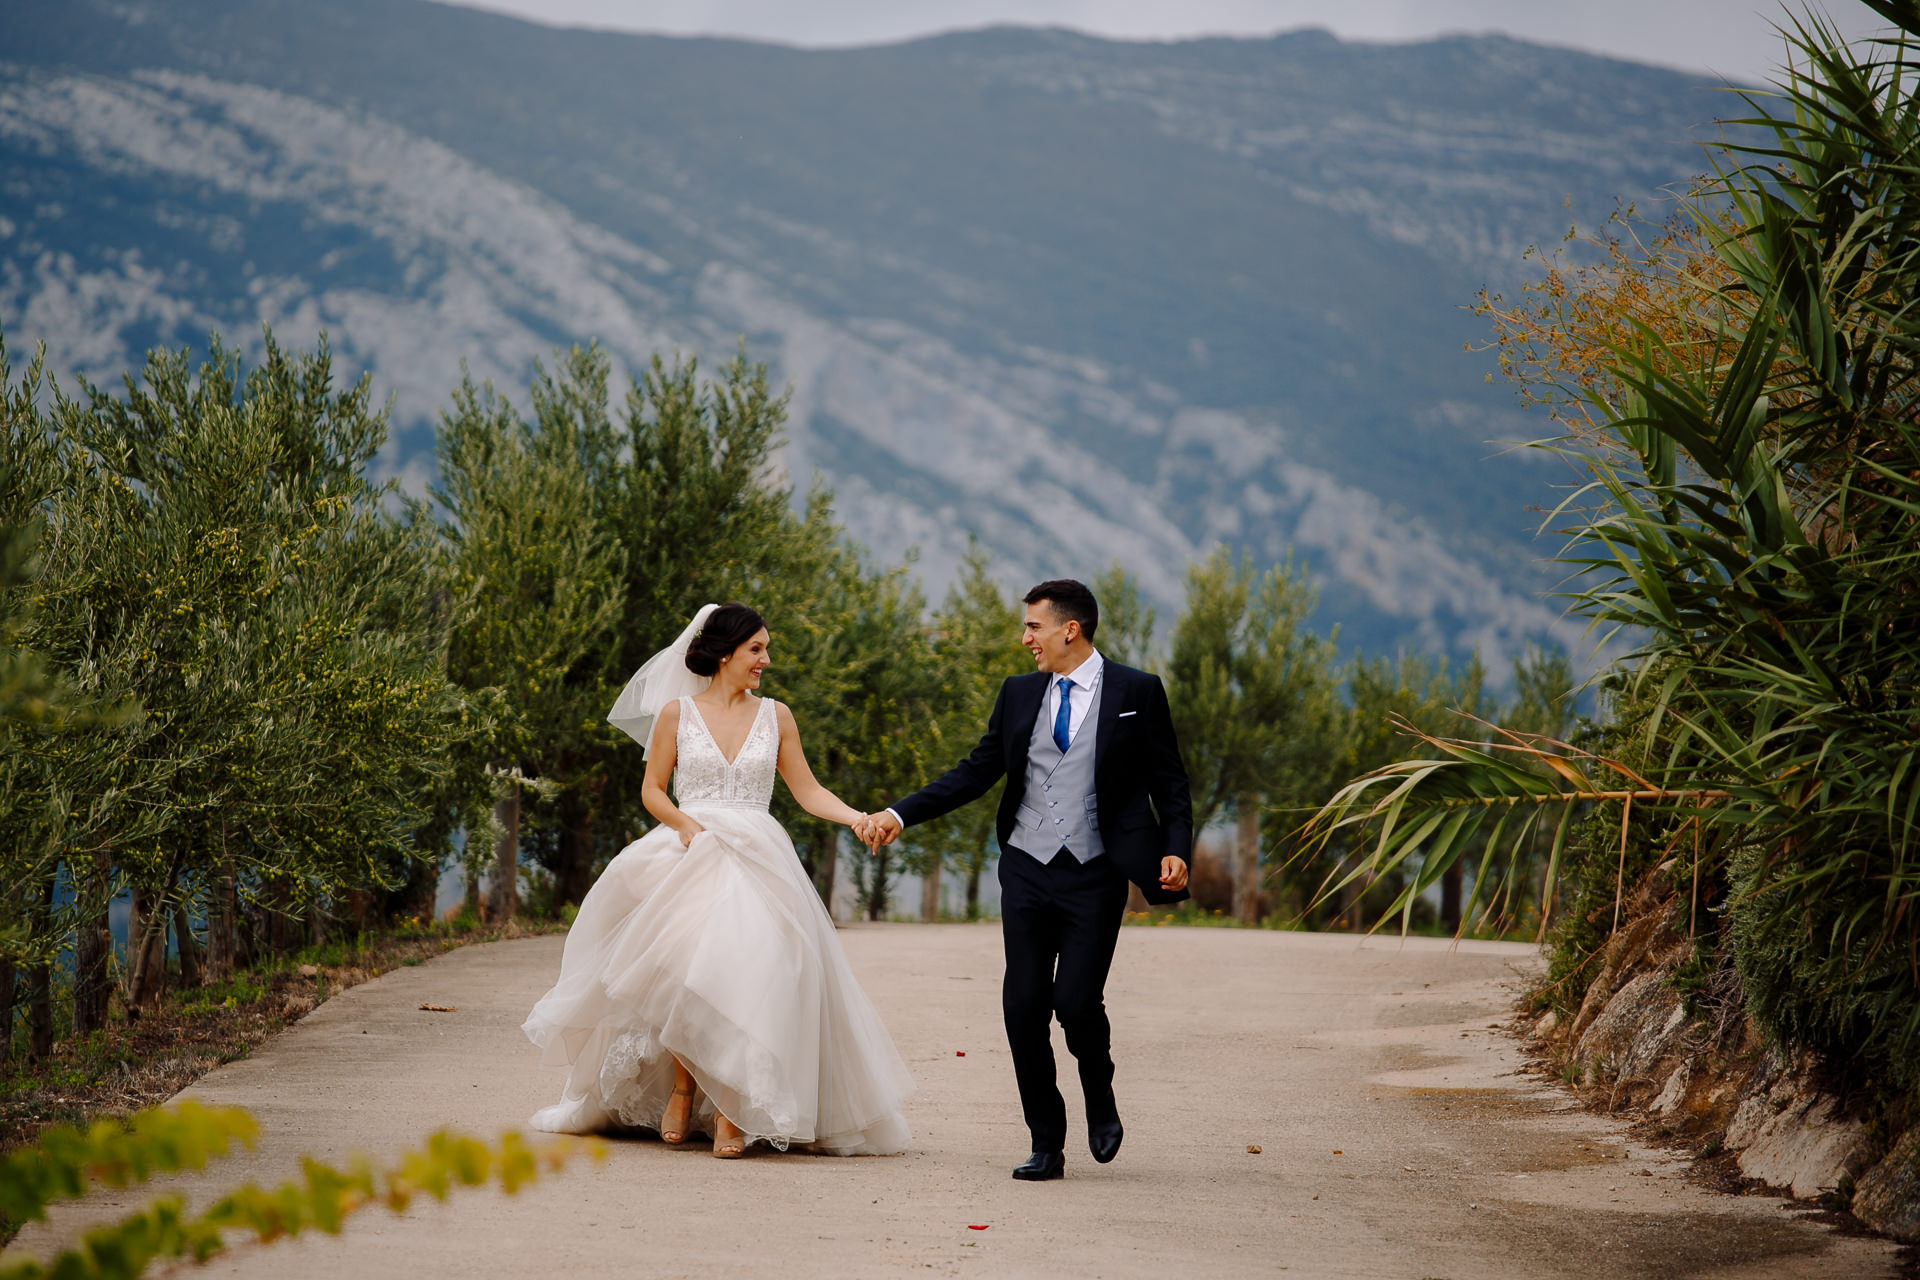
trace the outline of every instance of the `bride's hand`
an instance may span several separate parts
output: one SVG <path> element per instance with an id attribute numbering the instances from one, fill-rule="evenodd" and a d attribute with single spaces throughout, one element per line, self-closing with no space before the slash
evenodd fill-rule
<path id="1" fill-rule="evenodd" d="M 696 836 L 704 832 L 705 828 L 696 822 L 689 821 L 687 825 L 678 829 L 678 833 L 683 847 L 688 847 Z"/>

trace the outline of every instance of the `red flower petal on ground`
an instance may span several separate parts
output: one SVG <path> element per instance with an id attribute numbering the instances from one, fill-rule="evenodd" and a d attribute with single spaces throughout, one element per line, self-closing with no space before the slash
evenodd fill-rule
<path id="1" fill-rule="evenodd" d="M 989 1229 L 989 1224 L 968 1224 L 968 1229 L 978 1231 L 983 1231 Z"/>
<path id="2" fill-rule="evenodd" d="M 958 1057 L 965 1057 L 966 1055 L 965 1051 L 956 1051 L 955 1056 Z"/>

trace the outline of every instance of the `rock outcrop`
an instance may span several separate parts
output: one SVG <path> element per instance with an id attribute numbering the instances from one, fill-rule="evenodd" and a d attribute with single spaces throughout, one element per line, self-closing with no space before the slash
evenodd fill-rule
<path id="1" fill-rule="evenodd" d="M 1845 1203 L 1869 1226 L 1903 1242 L 1920 1242 L 1920 1126 L 1888 1145 L 1859 1110 L 1831 1091 L 1817 1063 L 1809 1056 L 1789 1057 L 1766 1043 L 1745 1012 L 1736 974 L 1726 966 L 1686 996 L 1675 981 L 1695 949 L 1685 930 L 1685 906 L 1665 879 L 1670 863 L 1649 876 L 1629 903 L 1629 919 L 1598 957 L 1602 966 L 1570 1020 L 1550 1010 L 1532 1025 L 1533 1045 L 1591 1106 L 1608 1112 L 1637 1111 L 1678 1139 L 1697 1141 L 1704 1150 L 1734 1152 L 1742 1175 L 1800 1198 Z"/>
<path id="2" fill-rule="evenodd" d="M 1724 1147 L 1737 1152 L 1740 1168 L 1746 1175 L 1770 1186 L 1787 1187 L 1796 1198 L 1812 1198 L 1841 1190 L 1873 1164 L 1878 1151 L 1865 1119 L 1849 1115 L 1836 1099 L 1819 1087 L 1810 1060 L 1787 1065 L 1770 1052 L 1744 1088 L 1741 1101 L 1724 1134 Z"/>
<path id="3" fill-rule="evenodd" d="M 1920 1126 L 1909 1129 L 1880 1162 L 1860 1179 L 1852 1204 L 1853 1212 L 1874 1229 L 1907 1243 L 1920 1243 Z"/>

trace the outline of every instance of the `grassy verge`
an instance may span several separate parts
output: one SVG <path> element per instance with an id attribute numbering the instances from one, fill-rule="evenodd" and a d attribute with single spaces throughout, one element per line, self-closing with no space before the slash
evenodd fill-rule
<path id="1" fill-rule="evenodd" d="M 1250 925 L 1225 911 L 1217 909 L 1210 910 L 1188 900 L 1169 906 L 1152 906 L 1140 911 L 1128 911 L 1122 923 L 1134 926 L 1291 929 L 1299 927 L 1276 916 L 1265 917 L 1258 925 Z"/>
<path id="2" fill-rule="evenodd" d="M 1204 908 L 1189 900 L 1170 906 L 1152 906 L 1142 911 L 1128 911 L 1123 922 L 1131 926 L 1170 926 L 1291 931 L 1307 930 L 1363 934 L 1369 930 L 1354 930 L 1337 923 L 1308 924 L 1297 918 L 1274 914 L 1264 916 L 1257 924 L 1249 924 L 1222 910 Z M 1470 927 L 1457 935 L 1463 940 L 1533 941 L 1534 933 L 1532 927 L 1523 926 L 1503 932 L 1483 927 Z M 1454 938 L 1456 933 L 1436 919 L 1417 917 L 1408 932 L 1410 936 Z M 1399 937 L 1400 927 L 1396 917 L 1371 932 L 1384 937 Z"/>
<path id="3" fill-rule="evenodd" d="M 158 1009 L 131 1015 L 116 997 L 107 1027 L 84 1037 L 67 1036 L 42 1063 L 9 1062 L 0 1066 L 0 1153 L 30 1143 L 45 1127 L 62 1123 L 84 1125 L 99 1117 L 124 1115 L 166 1101 L 216 1066 L 241 1058 L 332 996 L 397 967 L 414 965 L 464 945 L 565 930 L 561 921 L 520 920 L 493 927 L 467 918 L 411 924 L 309 948 L 206 987 L 169 990 Z"/>

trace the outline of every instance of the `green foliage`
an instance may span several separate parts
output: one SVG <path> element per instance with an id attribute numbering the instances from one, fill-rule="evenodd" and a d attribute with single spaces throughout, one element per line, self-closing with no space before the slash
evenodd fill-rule
<path id="1" fill-rule="evenodd" d="M 613 584 L 626 558 L 596 518 L 595 469 L 581 462 L 611 454 L 614 444 L 602 418 L 590 411 L 583 422 L 548 409 L 553 402 L 577 404 L 598 389 L 603 410 L 606 368 L 602 360 L 590 368 L 587 388 L 572 385 L 537 399 L 542 411 L 531 424 L 491 387 L 462 382 L 437 434 L 438 478 L 433 494 L 445 513 L 440 530 L 447 552 L 452 590 L 462 603 L 449 643 L 448 674 L 463 688 L 496 692 L 501 710 L 479 750 L 493 762 L 518 766 L 540 749 L 568 712 L 568 676 L 610 631 L 620 605 Z"/>
<path id="2" fill-rule="evenodd" d="M 454 759 L 453 775 L 438 801 L 444 829 L 465 826 L 469 885 L 506 831 L 495 824 L 494 805 L 518 835 L 521 790 L 554 794 L 566 781 L 553 776 L 579 748 L 580 740 L 607 742 L 606 727 L 595 714 L 611 702 L 605 656 L 621 611 L 619 583 L 627 558 L 607 520 L 605 490 L 615 478 L 617 443 L 607 412 L 608 361 L 599 350 L 574 348 L 556 376 L 537 366 L 532 385 L 533 419 L 527 420 L 491 386 L 463 379 L 435 437 L 439 473 L 433 493 L 444 513 L 439 534 L 455 610 L 447 648 L 447 675 L 491 714 Z M 499 882 L 517 873 L 517 841 L 509 841 L 496 874 L 496 906 L 511 912 L 514 895 L 499 896 Z"/>
<path id="3" fill-rule="evenodd" d="M 775 667 L 767 677 L 776 695 L 790 703 L 815 774 L 856 808 L 877 806 L 917 785 L 935 760 L 938 686 L 924 613 L 924 601 L 903 568 L 871 572 L 853 547 L 826 539 L 828 506 L 818 495 L 810 505 L 805 540 L 796 541 L 784 601 L 776 594 L 771 614 Z M 790 828 L 824 899 L 831 894 L 843 828 L 804 816 L 782 790 L 776 810 Z M 853 870 L 861 907 L 872 919 L 884 918 L 888 910 L 893 860 L 902 850 L 885 849 L 872 861 L 862 849 Z"/>
<path id="4" fill-rule="evenodd" d="M 1227 814 L 1241 820 L 1234 900 L 1244 923 L 1255 923 L 1259 888 L 1272 896 L 1278 919 L 1319 926 L 1351 924 L 1364 907 L 1394 901 L 1411 909 L 1419 893 L 1404 896 L 1397 870 L 1354 875 L 1356 850 L 1342 832 L 1303 841 L 1301 827 L 1337 781 L 1409 755 L 1411 744 L 1392 727 L 1397 721 L 1441 730 L 1480 707 L 1485 676 L 1476 658 L 1456 670 L 1441 658 L 1410 652 L 1393 659 L 1357 654 L 1342 667 L 1335 664 L 1339 632 L 1318 633 L 1307 625 L 1318 601 L 1306 573 L 1290 560 L 1262 571 L 1219 548 L 1204 562 L 1189 566 L 1187 598 L 1164 663 L 1153 660 L 1153 614 L 1124 570 L 1116 565 L 1095 584 L 1103 609 L 1100 642 L 1103 652 L 1163 669 L 1182 754 L 1191 776 L 1197 830 Z M 1523 697 L 1546 707 L 1570 685 L 1570 665 L 1564 654 L 1540 649 L 1516 665 Z"/>
<path id="5" fill-rule="evenodd" d="M 1690 967 L 1706 964 L 1725 895 L 1719 860 L 1693 817 L 1703 797 L 1660 803 L 1644 795 L 1629 804 L 1624 799 L 1569 799 L 1570 824 L 1562 841 L 1556 834 L 1557 859 L 1541 859 L 1537 849 L 1527 873 L 1541 881 L 1540 920 L 1532 935 L 1548 937 L 1552 948 L 1543 992 L 1547 1003 L 1571 1015 L 1604 965 L 1599 957 L 1611 941 L 1627 895 L 1664 861 L 1675 859 L 1690 872 L 1688 923 L 1697 943 Z M 1594 722 L 1580 722 L 1565 748 L 1544 739 L 1534 743 L 1553 752 L 1594 790 L 1637 788 L 1656 760 L 1665 759 L 1671 743 L 1658 734 L 1651 707 L 1634 697 L 1623 672 L 1599 680 L 1600 713 Z M 1527 767 L 1571 791 L 1569 779 L 1555 768 L 1534 762 Z M 1504 752 L 1507 762 L 1527 764 L 1527 752 Z M 1690 884 L 1696 874 L 1700 883 L 1697 897 Z M 1524 703 L 1509 719 L 1524 713 Z"/>
<path id="6" fill-rule="evenodd" d="M 609 361 L 597 348 L 575 348 L 534 372 L 527 420 L 489 388 L 462 387 L 439 435 L 444 535 L 464 607 L 451 650 L 456 681 L 497 704 L 499 733 L 487 750 L 464 762 L 458 800 L 471 831 L 490 830 L 485 813 L 509 767 L 548 784 L 548 794 L 524 812 L 521 843 L 552 879 L 538 886 L 543 911 L 579 902 L 597 865 L 652 823 L 640 802 L 642 770 L 632 741 L 605 723 L 605 712 L 630 674 L 707 601 L 746 600 L 768 617 L 774 640 L 768 690 L 794 703 L 816 771 L 854 798 L 896 789 L 915 775 L 928 727 L 923 607 L 900 570 L 875 570 L 845 541 L 825 495 L 816 493 L 798 513 L 772 465 L 787 401 L 770 390 L 766 369 L 739 356 L 706 377 L 695 360 L 655 361 L 636 381 L 616 422 L 608 391 Z M 777 805 L 827 893 L 837 860 L 839 830 L 803 815 L 783 794 Z M 487 842 L 469 841 L 470 860 L 485 855 Z M 875 882 L 884 907 L 885 871 Z"/>
<path id="7" fill-rule="evenodd" d="M 50 420 L 31 412 L 31 383 L 9 390 L 6 455 L 22 461 L 7 494 L 8 523 L 29 512 L 46 530 L 24 638 L 94 707 L 140 706 L 139 717 L 103 716 L 59 734 L 5 735 L 1 743 L 0 870 L 26 899 L 9 898 L 13 959 L 39 964 L 125 884 L 142 893 L 146 924 L 164 934 L 172 906 L 210 897 L 271 901 L 278 910 L 398 883 L 413 852 L 420 800 L 461 730 L 464 704 L 445 681 L 432 591 L 430 528 L 388 510 L 396 495 L 365 477 L 386 430 L 365 382 L 337 391 L 324 341 L 314 355 L 290 356 L 267 335 L 263 361 L 241 378 L 238 360 L 218 342 L 197 370 L 183 353 L 156 352 L 118 396 L 86 385 L 77 400 L 54 389 Z M 70 889 L 58 911 L 46 907 L 56 878 Z"/>
<path id="8" fill-rule="evenodd" d="M 343 1171 L 310 1159 L 302 1161 L 302 1176 L 268 1191 L 248 1183 L 194 1215 L 178 1196 L 162 1195 L 118 1222 L 88 1231 L 50 1264 L 23 1261 L 0 1267 L 0 1280 L 134 1280 L 158 1260 L 189 1257 L 202 1262 L 227 1246 L 222 1233 L 243 1229 L 263 1243 L 314 1229 L 336 1235 L 352 1213 L 377 1204 L 402 1213 L 420 1194 L 444 1201 L 456 1186 L 477 1186 L 496 1180 L 508 1194 L 585 1152 L 601 1159 L 605 1149 L 598 1143 L 561 1140 L 530 1149 L 516 1133 L 505 1133 L 497 1145 L 442 1130 L 383 1170 L 362 1159 Z M 48 1203 L 81 1196 L 93 1185 L 124 1188 L 161 1173 L 200 1168 L 238 1145 L 253 1146 L 258 1128 L 246 1111 L 205 1107 L 190 1101 L 137 1114 L 126 1124 L 103 1119 L 84 1132 L 65 1126 L 46 1131 L 35 1146 L 0 1158 L 0 1215 L 16 1224 L 44 1218 Z"/>
<path id="9" fill-rule="evenodd" d="M 964 757 L 989 719 L 1001 685 L 1011 675 L 1031 667 L 1031 659 L 1020 641 L 1023 613 L 989 576 L 989 554 L 974 542 L 963 561 L 961 571 L 933 621 L 934 638 L 928 670 L 934 683 L 928 756 L 939 763 Z M 966 882 L 965 918 L 976 919 L 980 916 L 980 879 L 997 854 L 995 822 L 1003 781 L 974 803 L 906 832 L 911 868 L 924 877 L 951 870 Z M 1099 642 L 1106 651 L 1108 610 L 1103 598 Z"/>
<path id="10" fill-rule="evenodd" d="M 0 1159 L 0 1216 L 15 1225 L 44 1219 L 46 1206 L 60 1200 L 80 1198 L 95 1184 L 121 1188 L 146 1180 L 155 1173 L 203 1168 L 210 1158 L 224 1155 L 236 1144 L 252 1147 L 259 1130 L 249 1115 L 238 1109 L 212 1109 L 189 1100 L 169 1108 L 141 1112 L 125 1123 L 108 1119 L 97 1120 L 85 1131 L 66 1125 L 45 1130 L 33 1147 L 10 1152 Z"/>
<path id="11" fill-rule="evenodd" d="M 1754 1013 L 1784 1042 L 1818 1048 L 1906 1091 L 1920 1089 L 1920 988 L 1913 963 L 1916 913 L 1920 908 L 1920 785 L 1915 725 L 1920 705 L 1920 425 L 1912 413 L 1920 378 L 1912 357 L 1920 330 L 1910 302 L 1920 284 L 1916 160 L 1920 153 L 1920 12 L 1893 4 L 1875 6 L 1904 29 L 1898 37 L 1857 53 L 1812 19 L 1794 37 L 1798 55 L 1780 85 L 1772 146 L 1737 148 L 1749 164 L 1721 176 L 1739 226 L 1715 245 L 1739 283 L 1729 294 L 1729 324 L 1711 355 L 1656 375 L 1644 353 L 1624 353 L 1618 428 L 1637 453 L 1637 474 L 1597 465 L 1594 488 L 1613 508 L 1585 536 L 1594 581 L 1576 603 L 1601 626 L 1640 626 L 1652 634 L 1636 687 L 1672 744 L 1655 779 L 1668 786 L 1717 782 L 1730 797 L 1707 816 L 1733 858 L 1730 937 Z"/>
<path id="12" fill-rule="evenodd" d="M 1509 756 L 1498 746 L 1440 738 L 1419 730 L 1409 720 L 1394 721 L 1401 732 L 1441 751 L 1441 756 L 1393 761 L 1379 766 L 1343 786 L 1309 825 L 1310 851 L 1343 841 L 1361 854 L 1322 890 L 1323 896 L 1357 884 L 1392 883 L 1396 890 L 1387 911 L 1399 914 L 1403 930 L 1410 925 L 1415 903 L 1481 839 L 1496 857 L 1482 857 L 1461 918 L 1487 895 L 1490 915 L 1511 915 L 1526 865 L 1523 855 L 1542 832 L 1551 832 L 1552 849 L 1546 874 L 1550 882 L 1557 874 L 1559 858 L 1579 809 L 1569 801 L 1601 790 L 1584 776 L 1572 791 L 1563 790 L 1558 777 L 1543 776 L 1529 765 L 1538 757 L 1525 751 Z M 1498 862 L 1507 874 L 1489 884 L 1486 877 Z"/>
<path id="13" fill-rule="evenodd" d="M 827 552 L 824 523 L 798 528 L 786 487 L 770 482 L 770 460 L 785 420 L 787 396 L 771 392 L 765 366 L 748 362 L 743 351 L 706 380 L 692 358 L 666 365 L 657 356 L 628 395 L 625 445 L 630 454 L 625 480 L 613 493 L 624 508 L 615 523 L 619 540 L 628 550 L 625 620 L 614 669 L 622 680 L 674 636 L 701 604 L 739 598 L 757 602 L 764 612 L 781 613 L 784 600 L 813 586 L 806 576 L 791 580 L 786 573 L 795 554 L 819 567 Z M 823 502 L 814 516 L 823 523 L 829 514 Z"/>
<path id="14" fill-rule="evenodd" d="M 1147 670 L 1154 662 L 1153 636 L 1157 613 L 1142 597 L 1138 585 L 1121 564 L 1115 562 L 1090 585 L 1100 605 L 1100 621 L 1096 642 L 1103 655 L 1128 666 Z"/>
<path id="15" fill-rule="evenodd" d="M 1222 546 L 1204 562 L 1189 566 L 1186 607 L 1175 626 L 1165 675 L 1177 734 L 1191 780 L 1196 831 L 1225 809 L 1267 801 L 1287 806 L 1304 799 L 1326 763 L 1320 752 L 1335 717 L 1336 689 L 1332 661 L 1337 636 L 1323 636 L 1305 627 L 1317 599 L 1304 571 L 1289 562 L 1258 573 L 1246 558 L 1236 562 Z"/>
<path id="16" fill-rule="evenodd" d="M 1584 457 L 1594 479 L 1560 508 L 1575 542 L 1567 560 L 1585 574 L 1572 603 L 1600 632 L 1642 639 L 1620 674 L 1619 701 L 1636 721 L 1631 747 L 1608 759 L 1554 742 L 1516 737 L 1496 751 L 1440 742 L 1444 755 L 1349 783 L 1321 816 L 1323 829 L 1376 820 L 1383 829 L 1368 866 L 1442 857 L 1490 815 L 1559 811 L 1562 832 L 1580 803 L 1632 804 L 1649 850 L 1699 832 L 1708 862 L 1726 865 L 1726 938 L 1755 1016 L 1781 1043 L 1818 1050 L 1909 1096 L 1920 1087 L 1920 984 L 1913 958 L 1920 905 L 1920 738 L 1920 435 L 1915 294 L 1920 291 L 1920 97 L 1920 8 L 1890 0 L 1869 0 L 1901 32 L 1858 52 L 1810 17 L 1791 34 L 1795 54 L 1766 117 L 1745 123 L 1771 134 L 1769 143 L 1740 146 L 1710 193 L 1726 201 L 1733 219 L 1698 218 L 1731 280 L 1702 312 L 1718 318 L 1707 339 L 1682 345 L 1643 328 L 1638 344 L 1615 351 L 1616 400 L 1588 391 L 1596 418 L 1619 447 Z M 1604 857 L 1618 903 L 1641 837 L 1625 819 L 1609 839 L 1597 830 L 1575 849 L 1589 879 Z"/>
<path id="17" fill-rule="evenodd" d="M 0 722 L 15 726 L 59 725 L 72 722 L 75 693 L 48 668 L 43 658 L 25 648 L 22 642 L 31 615 L 26 595 L 39 576 L 35 558 L 43 527 L 37 518 L 24 523 L 0 523 Z M 0 466 L 0 509 L 17 517 L 18 509 L 31 505 L 14 500 L 14 466 Z M 9 395 L 14 392 L 7 374 L 4 348 L 0 346 L 0 385 Z M 31 395 L 30 387 L 22 386 L 18 394 Z"/>
<path id="18" fill-rule="evenodd" d="M 1571 658 L 1565 650 L 1535 643 L 1513 660 L 1514 699 L 1501 718 L 1502 724 L 1518 733 L 1564 740 L 1572 731 L 1577 720 L 1576 691 Z"/>

